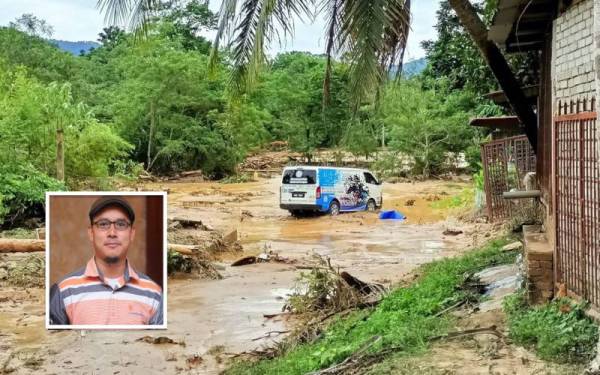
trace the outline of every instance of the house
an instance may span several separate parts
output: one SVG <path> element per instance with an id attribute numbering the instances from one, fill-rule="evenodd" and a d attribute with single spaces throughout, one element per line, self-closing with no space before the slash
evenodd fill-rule
<path id="1" fill-rule="evenodd" d="M 591 301 L 596 307 L 600 307 L 600 132 L 597 126 L 596 101 L 600 94 L 600 0 L 499 0 L 497 12 L 487 34 L 488 39 L 509 54 L 532 51 L 538 54 L 540 65 L 540 78 L 538 88 L 519 88 L 536 115 L 537 124 L 522 118 L 503 121 L 514 127 L 517 120 L 531 131 L 527 137 L 534 147 L 536 180 L 540 194 L 539 200 L 544 207 L 545 218 L 541 233 L 532 233 L 529 227 L 526 236 L 526 261 L 534 299 L 539 300 L 549 299 L 558 290 L 565 290 L 570 295 Z M 515 103 L 513 94 L 512 105 L 525 103 Z"/>

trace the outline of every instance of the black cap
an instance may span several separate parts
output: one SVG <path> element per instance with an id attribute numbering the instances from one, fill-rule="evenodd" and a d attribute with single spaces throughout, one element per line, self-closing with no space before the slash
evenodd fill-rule
<path id="1" fill-rule="evenodd" d="M 90 222 L 93 222 L 93 218 L 97 215 L 102 211 L 108 207 L 119 207 L 123 209 L 130 220 L 132 224 L 135 219 L 135 214 L 132 208 L 127 201 L 121 198 L 114 196 L 109 196 L 105 197 L 101 197 L 92 204 L 89 213 Z"/>

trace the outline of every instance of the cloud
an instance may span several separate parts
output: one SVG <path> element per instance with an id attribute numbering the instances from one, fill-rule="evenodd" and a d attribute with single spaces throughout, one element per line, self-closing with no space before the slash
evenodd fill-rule
<path id="1" fill-rule="evenodd" d="M 97 0 L 0 0 L 0 25 L 6 25 L 11 21 L 25 13 L 32 13 L 38 17 L 44 19 L 53 26 L 55 31 L 53 38 L 73 41 L 86 40 L 96 40 L 97 36 L 105 25 L 103 16 L 96 7 Z M 436 11 L 439 7 L 440 0 L 412 0 L 412 10 L 413 19 L 405 59 L 409 60 L 423 57 L 425 53 L 420 46 L 422 40 L 435 39 L 437 33 L 433 27 L 436 21 Z M 270 54 L 285 51 L 306 51 L 317 54 L 323 53 L 325 49 L 324 35 L 326 23 L 324 19 L 317 19 L 314 23 L 309 24 L 298 21 L 293 39 L 289 38 L 284 45 L 273 44 L 270 48 Z M 218 11 L 221 1 L 214 0 L 209 3 L 212 10 Z M 215 33 L 207 33 L 206 36 L 212 39 Z"/>
<path id="2" fill-rule="evenodd" d="M 96 6 L 96 0 L 21 0 L 17 1 L 7 0 L 0 0 L 0 8 L 2 11 L 0 14 L 0 25 L 9 25 L 7 24 L 25 13 L 32 13 L 39 18 L 46 20 L 54 29 L 54 33 L 53 38 L 73 41 L 86 40 L 96 40 L 98 35 L 104 26 L 103 18 Z"/>

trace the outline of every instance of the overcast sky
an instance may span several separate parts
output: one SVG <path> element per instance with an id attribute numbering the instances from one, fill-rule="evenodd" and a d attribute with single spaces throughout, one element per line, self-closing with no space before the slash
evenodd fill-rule
<path id="1" fill-rule="evenodd" d="M 72 41 L 95 41 L 97 36 L 105 25 L 103 16 L 96 7 L 97 0 L 0 0 L 0 25 L 6 25 L 24 13 L 31 13 L 45 20 L 55 28 L 53 38 Z M 413 2 L 412 10 L 413 16 L 412 28 L 405 57 L 406 61 L 422 57 L 424 53 L 420 46 L 421 41 L 435 38 L 435 13 L 441 0 L 418 0 Z M 320 19 L 311 24 L 297 24 L 294 38 L 285 45 L 272 47 L 273 52 L 296 50 L 317 53 L 323 53 L 325 48 L 323 38 L 325 26 L 325 22 Z M 219 9 L 220 0 L 212 0 L 209 5 L 215 10 Z"/>

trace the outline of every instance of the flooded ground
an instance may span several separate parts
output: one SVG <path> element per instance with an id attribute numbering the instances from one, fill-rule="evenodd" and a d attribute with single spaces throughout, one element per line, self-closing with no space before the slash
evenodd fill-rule
<path id="1" fill-rule="evenodd" d="M 267 250 L 301 263 L 315 253 L 330 258 L 333 265 L 365 280 L 391 284 L 399 280 L 418 265 L 437 259 L 459 254 L 468 248 L 486 241 L 490 228 L 485 224 L 467 224 L 447 219 L 448 211 L 430 208 L 432 201 L 457 194 L 469 185 L 465 182 L 433 181 L 384 185 L 384 209 L 397 209 L 409 218 L 402 222 L 379 221 L 376 213 L 349 213 L 335 217 L 325 216 L 296 219 L 278 207 L 278 178 L 239 184 L 197 183 L 160 183 L 146 185 L 145 190 L 165 190 L 169 192 L 169 216 L 199 220 L 208 227 L 224 232 L 236 229 L 245 254 L 223 253 L 216 265 L 224 277 L 220 280 L 170 280 L 168 287 L 168 329 L 164 331 L 127 331 L 45 332 L 43 323 L 44 299 L 42 289 L 18 291 L 19 298 L 13 299 L 11 290 L 3 290 L 0 296 L 0 370 L 21 373 L 99 373 L 120 374 L 166 372 L 218 373 L 229 354 L 260 348 L 282 338 L 276 334 L 264 339 L 271 332 L 285 330 L 288 323 L 280 319 L 265 319 L 263 314 L 279 313 L 300 271 L 294 264 L 257 264 L 240 267 L 228 267 L 231 261 L 243 255 L 254 255 Z M 136 340 L 146 335 L 168 337 L 178 343 L 158 345 Z M 442 234 L 448 228 L 459 229 L 464 232 L 453 237 Z"/>

